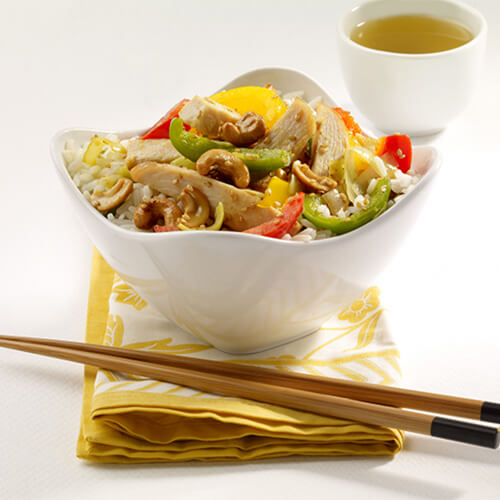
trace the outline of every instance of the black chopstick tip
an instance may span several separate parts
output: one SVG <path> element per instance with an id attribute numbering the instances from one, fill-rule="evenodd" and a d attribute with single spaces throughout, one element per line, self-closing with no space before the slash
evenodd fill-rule
<path id="1" fill-rule="evenodd" d="M 481 409 L 480 420 L 488 422 L 500 423 L 500 404 L 486 401 L 482 403 Z"/>
<path id="2" fill-rule="evenodd" d="M 497 428 L 460 421 L 439 417 L 435 417 L 432 422 L 430 432 L 432 436 L 485 447 L 492 448 L 498 448 L 500 443 L 500 436 Z"/>

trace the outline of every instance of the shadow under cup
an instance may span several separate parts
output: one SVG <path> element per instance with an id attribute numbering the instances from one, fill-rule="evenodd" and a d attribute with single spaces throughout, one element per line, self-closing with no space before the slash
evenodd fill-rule
<path id="1" fill-rule="evenodd" d="M 464 4 L 450 0 L 375 0 L 356 7 L 341 18 L 338 24 L 338 44 L 345 83 L 353 101 L 363 114 L 381 130 L 391 133 L 398 132 L 415 136 L 435 133 L 445 128 L 467 105 L 477 84 L 486 43 L 486 21 L 478 11 Z M 351 31 L 362 22 L 385 17 L 412 14 L 431 16 L 457 22 L 465 26 L 473 35 L 472 40 L 457 48 L 439 52 L 420 54 L 408 54 L 375 50 L 360 45 L 350 39 Z"/>

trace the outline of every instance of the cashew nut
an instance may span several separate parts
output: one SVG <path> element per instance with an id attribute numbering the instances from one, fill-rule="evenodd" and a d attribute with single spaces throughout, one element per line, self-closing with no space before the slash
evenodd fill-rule
<path id="1" fill-rule="evenodd" d="M 134 222 L 137 228 L 142 229 L 150 229 L 162 219 L 163 219 L 163 226 L 177 226 L 178 219 L 182 216 L 182 212 L 179 206 L 173 201 L 166 198 L 154 197 L 143 201 L 138 205 L 134 213 Z"/>
<path id="2" fill-rule="evenodd" d="M 239 188 L 247 188 L 250 182 L 250 174 L 248 168 L 240 158 L 231 152 L 221 149 L 211 149 L 202 154 L 196 163 L 196 169 L 199 174 L 216 176 L 220 174 L 225 177 L 231 178 L 235 186 Z"/>
<path id="3" fill-rule="evenodd" d="M 130 179 L 120 178 L 111 188 L 105 191 L 98 190 L 96 189 L 91 196 L 91 203 L 95 208 L 101 212 L 106 212 L 114 208 L 123 203 L 133 190 L 133 183 Z"/>
<path id="4" fill-rule="evenodd" d="M 249 111 L 242 116 L 236 123 L 226 122 L 220 126 L 219 133 L 221 138 L 237 146 L 244 146 L 249 145 L 256 141 L 265 135 L 266 128 L 264 118 L 255 112 Z"/>
<path id="5" fill-rule="evenodd" d="M 179 200 L 182 204 L 184 208 L 184 213 L 179 221 L 182 224 L 191 228 L 198 227 L 206 223 L 210 215 L 210 207 L 209 202 L 204 193 L 197 188 L 191 185 L 187 185 L 179 196 Z"/>
<path id="6" fill-rule="evenodd" d="M 282 180 L 289 182 L 288 181 L 288 174 L 286 170 L 282 168 L 280 168 L 278 169 L 273 171 L 273 176 L 275 176 Z"/>
<path id="7" fill-rule="evenodd" d="M 326 193 L 337 186 L 337 182 L 333 178 L 325 176 L 320 176 L 311 171 L 308 165 L 297 160 L 293 163 L 292 170 L 293 174 L 307 187 L 311 190 L 320 193 Z"/>

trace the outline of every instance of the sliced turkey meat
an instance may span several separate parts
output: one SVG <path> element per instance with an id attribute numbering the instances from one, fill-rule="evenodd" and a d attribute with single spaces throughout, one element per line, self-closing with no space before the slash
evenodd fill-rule
<path id="1" fill-rule="evenodd" d="M 312 136 L 315 130 L 315 122 L 313 113 L 310 107 L 303 101 L 296 97 L 285 113 L 269 131 L 267 135 L 254 144 L 254 147 L 258 148 L 281 149 L 292 153 L 292 161 L 301 158 L 309 140 Z"/>
<path id="2" fill-rule="evenodd" d="M 127 150 L 126 164 L 128 168 L 131 168 L 138 163 L 145 161 L 152 161 L 162 163 L 169 163 L 182 155 L 174 147 L 169 139 L 149 139 L 145 140 L 139 139 L 133 139 L 128 141 Z"/>
<path id="3" fill-rule="evenodd" d="M 313 163 L 311 169 L 314 173 L 320 176 L 328 176 L 330 173 L 330 168 L 333 163 L 344 155 L 345 150 L 348 145 L 348 131 L 343 121 L 338 114 L 329 107 L 319 102 L 316 109 L 316 132 L 314 135 L 312 151 L 313 155 Z"/>
<path id="4" fill-rule="evenodd" d="M 179 116 L 183 121 L 203 134 L 211 138 L 219 138 L 219 127 L 226 122 L 235 123 L 241 118 L 240 114 L 233 110 L 208 98 L 204 98 L 199 96 L 196 96 L 185 104 L 179 113 Z"/>

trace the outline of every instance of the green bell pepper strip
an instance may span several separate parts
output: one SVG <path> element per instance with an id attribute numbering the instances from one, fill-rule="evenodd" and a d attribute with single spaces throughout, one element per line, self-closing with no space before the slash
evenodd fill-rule
<path id="1" fill-rule="evenodd" d="M 185 157 L 195 163 L 202 154 L 211 149 L 222 149 L 227 150 L 237 155 L 247 166 L 250 172 L 268 172 L 289 166 L 291 162 L 291 153 L 280 149 L 262 149 L 238 148 L 229 142 L 214 140 L 199 136 L 184 129 L 182 119 L 178 118 L 174 118 L 170 124 L 169 137 L 174 147 Z"/>
<path id="2" fill-rule="evenodd" d="M 348 217 L 341 218 L 333 216 L 325 216 L 318 211 L 319 206 L 324 204 L 320 196 L 312 194 L 306 196 L 304 204 L 303 216 L 319 228 L 330 230 L 337 235 L 349 232 L 371 221 L 383 211 L 387 204 L 391 190 L 389 178 L 382 178 L 377 182 L 376 186 L 370 196 L 370 200 L 366 208 Z"/>
<path id="3" fill-rule="evenodd" d="M 194 162 L 204 153 L 211 149 L 222 149 L 229 150 L 234 147 L 231 143 L 223 141 L 217 141 L 202 137 L 190 132 L 185 131 L 182 119 L 178 118 L 174 118 L 171 122 L 169 132 L 170 139 L 174 147 L 185 157 Z"/>
<path id="4" fill-rule="evenodd" d="M 259 172 L 266 173 L 281 168 L 285 168 L 291 164 L 291 153 L 287 151 L 278 149 L 262 149 L 240 148 L 229 150 L 239 157 L 247 166 L 250 172 Z"/>

